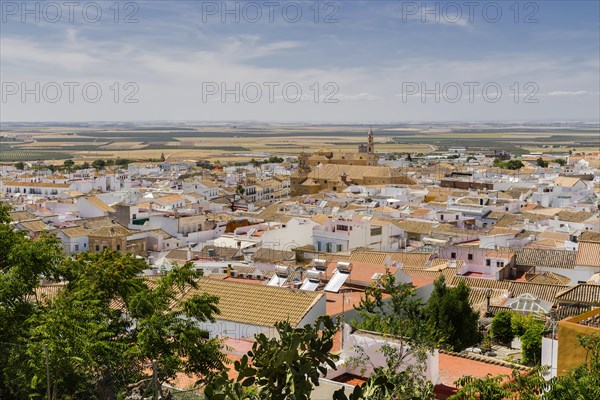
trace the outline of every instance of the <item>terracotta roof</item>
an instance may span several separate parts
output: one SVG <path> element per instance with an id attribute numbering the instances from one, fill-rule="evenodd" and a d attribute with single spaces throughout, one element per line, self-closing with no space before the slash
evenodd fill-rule
<path id="1" fill-rule="evenodd" d="M 282 250 L 277 250 L 270 248 L 260 247 L 253 255 L 253 261 L 258 262 L 280 263 L 284 261 L 290 261 L 295 259 L 295 252 Z"/>
<path id="2" fill-rule="evenodd" d="M 95 196 L 91 197 L 85 197 L 86 202 L 87 201 L 99 209 L 104 212 L 112 212 L 115 210 L 114 209 L 106 204 L 106 203 Z"/>
<path id="3" fill-rule="evenodd" d="M 49 228 L 47 224 L 46 224 L 41 220 L 33 220 L 31 221 L 21 222 L 20 221 L 19 226 L 31 232 L 40 232 Z"/>
<path id="4" fill-rule="evenodd" d="M 576 185 L 580 180 L 579 178 L 573 177 L 568 177 L 560 176 L 556 178 L 555 177 L 554 182 L 555 184 L 564 187 L 572 187 Z"/>
<path id="5" fill-rule="evenodd" d="M 540 267 L 560 268 L 573 269 L 575 266 L 575 259 L 576 253 L 572 251 L 560 250 L 552 250 L 532 248 L 516 248 L 514 251 L 516 255 L 515 265 L 519 266 Z"/>
<path id="6" fill-rule="evenodd" d="M 528 282 L 533 283 L 549 284 L 568 285 L 572 279 L 565 276 L 548 271 L 541 274 L 535 274 L 527 279 Z"/>
<path id="7" fill-rule="evenodd" d="M 583 242 L 579 242 L 578 249 L 576 253 L 575 264 L 579 266 L 585 266 L 600 267 L 600 242 L 591 242 L 585 241 Z"/>
<path id="8" fill-rule="evenodd" d="M 415 233 L 423 235 L 429 235 L 433 228 L 437 226 L 437 223 L 433 223 L 422 221 L 404 220 L 395 222 L 395 225 L 403 230 L 408 233 Z"/>
<path id="9" fill-rule="evenodd" d="M 560 221 L 579 223 L 581 223 L 597 215 L 597 212 L 589 212 L 581 211 L 577 212 L 569 211 L 563 210 L 565 211 L 560 211 L 557 215 Z"/>
<path id="10" fill-rule="evenodd" d="M 220 280 L 203 278 L 198 280 L 198 289 L 189 289 L 181 300 L 183 300 L 194 294 L 204 294 L 213 295 L 219 298 L 218 307 L 221 313 L 215 317 L 218 319 L 261 326 L 274 326 L 275 322 L 287 320 L 294 328 L 324 295 L 320 293 L 261 285 L 233 282 L 226 280 Z"/>
<path id="11" fill-rule="evenodd" d="M 580 284 L 576 286 L 564 291 L 555 297 L 556 299 L 561 302 L 585 303 L 592 304 L 600 302 L 600 285 L 588 284 Z"/>
<path id="12" fill-rule="evenodd" d="M 476 278 L 459 276 L 455 276 L 448 284 L 455 287 L 460 281 L 464 281 L 467 286 L 474 288 L 483 288 L 504 290 L 508 290 L 510 286 L 511 282 L 502 280 L 496 280 L 480 278 Z"/>
<path id="13" fill-rule="evenodd" d="M 528 293 L 536 297 L 536 298 L 550 302 L 555 302 L 557 294 L 569 288 L 569 286 L 561 285 L 552 285 L 535 283 L 514 281 L 510 283 L 509 290 L 511 294 L 511 297 L 516 297 L 522 294 Z"/>
<path id="14" fill-rule="evenodd" d="M 62 232 L 67 236 L 71 238 L 87 236 L 88 235 L 88 231 L 81 227 L 78 226 L 74 227 L 64 228 L 60 230 Z"/>
<path id="15" fill-rule="evenodd" d="M 19 211 L 17 212 L 10 212 L 9 215 L 11 220 L 15 222 L 17 222 L 36 219 L 37 217 L 33 214 L 29 212 L 25 211 Z"/>
<path id="16" fill-rule="evenodd" d="M 600 232 L 586 231 L 582 233 L 578 239 L 579 242 L 591 242 L 600 243 Z"/>

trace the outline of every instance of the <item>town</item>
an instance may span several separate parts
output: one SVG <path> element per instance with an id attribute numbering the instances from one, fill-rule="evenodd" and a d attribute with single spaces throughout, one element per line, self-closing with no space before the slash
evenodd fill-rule
<path id="1" fill-rule="evenodd" d="M 517 155 L 505 150 L 449 146 L 418 154 L 385 150 L 386 133 L 373 126 L 366 128 L 355 149 L 326 147 L 290 154 L 271 153 L 236 162 L 168 158 L 163 150 L 158 158 L 145 160 L 107 159 L 3 162 L 0 199 L 7 207 L 8 225 L 34 244 L 53 237 L 65 259 L 94 262 L 127 256 L 143 265 L 134 275 L 153 285 L 184 266 L 199 276 L 174 296 L 171 302 L 185 311 L 184 302 L 196 293 L 217 298 L 218 311 L 204 321 L 185 314 L 206 336 L 224 343 L 223 353 L 232 364 L 265 338 L 285 338 L 280 323 L 286 322 L 291 330 L 320 325 L 327 316 L 340 325 L 329 338 L 335 361 L 315 374 L 308 392 L 312 399 L 330 399 L 340 390 L 350 396 L 356 388 L 373 383 L 373 378 L 390 366 L 389 348 L 408 353 L 393 371 L 408 371 L 429 394 L 396 394 L 377 398 L 439 398 L 466 395 L 463 375 L 479 379 L 538 373 L 549 383 L 567 374 L 588 359 L 589 349 L 578 344 L 578 336 L 600 336 L 600 152 L 562 147 Z M 53 278 L 41 274 L 26 297 L 28 302 L 51 303 L 63 292 L 74 290 L 67 273 Z M 407 329 L 372 323 L 375 315 L 387 321 L 408 321 L 409 303 L 419 308 L 416 322 L 435 329 L 432 342 L 418 358 L 416 346 L 427 342 L 410 336 Z M 162 388 L 181 392 L 200 390 L 209 398 L 214 385 L 196 386 L 197 377 L 181 369 L 166 379 Z M 111 308 L 134 315 L 124 297 L 111 299 Z M 244 368 L 225 363 L 231 376 L 243 378 Z"/>

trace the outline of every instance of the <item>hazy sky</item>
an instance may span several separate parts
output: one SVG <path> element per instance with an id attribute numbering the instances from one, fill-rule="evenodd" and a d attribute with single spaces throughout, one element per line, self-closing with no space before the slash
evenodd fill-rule
<path id="1" fill-rule="evenodd" d="M 245 1 L 233 2 L 167 1 L 110 2 L 31 2 L 26 4 L 1 0 L 0 38 L 2 95 L 0 121 L 171 120 L 221 121 L 236 120 L 324 122 L 479 121 L 599 120 L 600 62 L 600 1 L 477 2 L 339 1 L 335 2 Z"/>

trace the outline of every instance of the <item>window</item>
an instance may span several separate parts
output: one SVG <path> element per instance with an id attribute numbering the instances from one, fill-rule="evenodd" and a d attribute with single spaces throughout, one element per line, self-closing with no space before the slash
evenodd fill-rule
<path id="1" fill-rule="evenodd" d="M 382 228 L 380 227 L 373 227 L 375 228 L 371 228 L 370 233 L 371 236 L 378 236 L 382 234 Z"/>
<path id="2" fill-rule="evenodd" d="M 498 263 L 497 261 L 497 267 L 501 268 L 505 266 L 503 265 L 505 265 L 503 261 L 499 261 Z"/>
<path id="3" fill-rule="evenodd" d="M 473 260 L 473 254 L 468 254 L 468 260 Z"/>
<path id="4" fill-rule="evenodd" d="M 486 259 L 486 266 L 491 266 L 491 260 L 490 259 Z"/>
<path id="5" fill-rule="evenodd" d="M 444 220 L 444 216 L 443 213 L 440 217 L 441 220 Z"/>
<path id="6" fill-rule="evenodd" d="M 120 244 L 117 244 L 116 246 L 116 250 L 119 251 L 121 250 L 121 248 Z"/>
<path id="7" fill-rule="evenodd" d="M 327 243 L 326 246 L 326 252 L 332 252 L 332 243 Z"/>
<path id="8" fill-rule="evenodd" d="M 134 213 L 132 217 L 133 220 L 137 219 L 137 214 Z"/>
<path id="9" fill-rule="evenodd" d="M 95 251 L 98 251 L 96 252 L 100 251 L 100 246 L 99 245 L 95 245 Z"/>
<path id="10" fill-rule="evenodd" d="M 79 244 L 75 244 L 74 247 L 74 251 L 77 252 L 79 251 Z"/>
<path id="11" fill-rule="evenodd" d="M 317 251 L 321 252 L 320 251 L 322 250 L 322 246 L 321 242 L 317 242 Z"/>
<path id="12" fill-rule="evenodd" d="M 458 214 L 457 216 L 456 214 L 455 219 L 458 220 L 459 218 Z"/>
<path id="13" fill-rule="evenodd" d="M 451 259 L 456 259 L 456 254 L 457 253 L 453 252 L 451 254 Z"/>
<path id="14" fill-rule="evenodd" d="M 342 250 L 342 246 L 343 245 L 339 244 L 337 246 L 337 252 L 341 252 Z"/>
<path id="15" fill-rule="evenodd" d="M 347 231 L 349 230 L 347 225 L 338 225 L 337 224 L 336 229 L 342 231 Z"/>

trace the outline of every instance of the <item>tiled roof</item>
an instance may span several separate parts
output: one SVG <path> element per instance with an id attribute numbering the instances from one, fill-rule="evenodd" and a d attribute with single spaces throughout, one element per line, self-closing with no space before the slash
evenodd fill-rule
<path id="1" fill-rule="evenodd" d="M 71 238 L 87 236 L 88 235 L 88 231 L 81 227 L 77 226 L 75 227 L 64 228 L 60 230 L 67 236 Z"/>
<path id="2" fill-rule="evenodd" d="M 558 217 L 560 221 L 580 223 L 585 221 L 596 215 L 596 212 L 584 212 L 586 211 L 573 212 L 564 210 L 558 213 Z"/>
<path id="3" fill-rule="evenodd" d="M 511 282 L 509 281 L 498 280 L 478 278 L 467 277 L 461 276 L 455 276 L 449 283 L 449 285 L 454 286 L 458 285 L 459 282 L 462 281 L 468 286 L 472 288 L 484 288 L 491 289 L 508 290 L 510 286 Z"/>
<path id="4" fill-rule="evenodd" d="M 295 258 L 295 252 L 291 251 L 277 250 L 269 248 L 262 247 L 257 250 L 253 255 L 253 261 L 258 262 L 281 263 L 279 262 L 294 260 Z"/>
<path id="5" fill-rule="evenodd" d="M 556 310 L 556 314 L 559 320 L 561 320 L 570 317 L 574 317 L 591 310 L 592 306 L 588 305 L 578 304 L 573 304 L 571 305 L 563 306 L 559 306 Z"/>
<path id="6" fill-rule="evenodd" d="M 232 282 L 225 280 L 209 279 L 203 278 L 198 281 L 198 288 L 188 290 L 182 300 L 192 295 L 205 293 L 219 297 L 218 307 L 221 313 L 215 317 L 218 319 L 261 326 L 274 326 L 275 322 L 287 320 L 292 326 L 296 327 L 310 310 L 324 295 L 320 293 L 244 283 Z"/>
<path id="7" fill-rule="evenodd" d="M 600 267 L 600 242 L 591 242 L 585 241 L 579 243 L 577 252 L 576 253 L 575 264 L 579 266 L 585 266 Z"/>
<path id="8" fill-rule="evenodd" d="M 403 230 L 408 233 L 415 233 L 423 235 L 427 235 L 431 233 L 432 228 L 438 225 L 433 223 L 422 221 L 404 220 L 395 222 L 395 225 Z"/>
<path id="9" fill-rule="evenodd" d="M 114 210 L 113 208 L 109 206 L 103 201 L 94 195 L 93 197 L 86 197 L 85 200 L 99 209 L 104 212 L 113 212 Z"/>
<path id="10" fill-rule="evenodd" d="M 512 250 L 516 253 L 515 265 L 519 266 L 540 267 L 560 268 L 573 269 L 575 266 L 575 259 L 576 253 L 572 251 L 562 250 L 553 250 L 530 248 L 517 248 Z"/>
<path id="11" fill-rule="evenodd" d="M 487 300 L 488 294 L 490 297 L 490 306 L 499 306 L 503 304 L 508 297 L 508 291 L 504 290 L 496 289 L 474 288 L 470 288 L 469 297 L 469 301 L 471 305 L 475 310 L 480 311 L 486 308 L 487 304 Z"/>
<path id="12" fill-rule="evenodd" d="M 25 211 L 19 211 L 17 212 L 10 212 L 9 215 L 11 220 L 15 222 L 17 222 L 36 219 L 37 217 L 33 214 L 29 212 Z"/>
<path id="13" fill-rule="evenodd" d="M 600 232 L 586 231 L 582 233 L 578 239 L 579 242 L 591 242 L 600 243 Z"/>
<path id="14" fill-rule="evenodd" d="M 541 284 L 526 282 L 518 282 L 514 281 L 510 283 L 509 289 L 512 297 L 516 297 L 522 294 L 528 293 L 534 296 L 539 299 L 551 302 L 555 302 L 557 294 L 570 287 L 563 285 L 555 285 Z"/>
<path id="15" fill-rule="evenodd" d="M 47 229 L 49 227 L 41 220 L 31 220 L 33 221 L 21 222 L 20 221 L 19 226 L 31 232 L 40 232 Z"/>
<path id="16" fill-rule="evenodd" d="M 545 272 L 541 274 L 535 274 L 527 279 L 527 282 L 533 283 L 550 284 L 562 285 L 566 285 L 571 282 L 571 278 L 552 272 Z"/>
<path id="17" fill-rule="evenodd" d="M 573 302 L 593 304 L 600 302 L 600 285 L 590 284 L 580 284 L 576 286 L 564 291 L 557 296 L 556 295 L 556 299 L 561 302 Z"/>
<path id="18" fill-rule="evenodd" d="M 389 259 L 392 263 L 397 262 L 402 263 L 403 266 L 411 268 L 424 268 L 432 253 L 419 253 L 397 252 L 387 252 L 365 251 L 353 251 L 350 257 L 350 262 L 357 262 L 384 265 L 389 256 Z"/>

